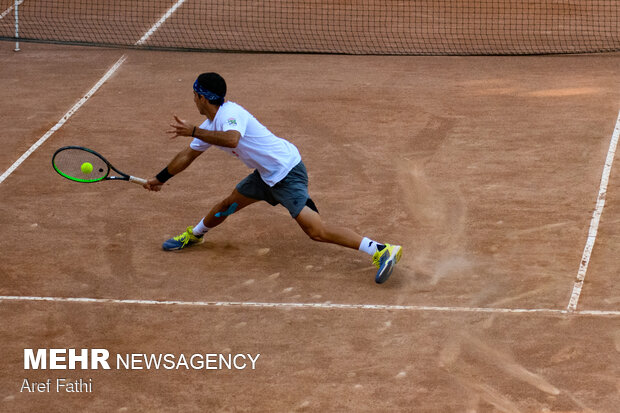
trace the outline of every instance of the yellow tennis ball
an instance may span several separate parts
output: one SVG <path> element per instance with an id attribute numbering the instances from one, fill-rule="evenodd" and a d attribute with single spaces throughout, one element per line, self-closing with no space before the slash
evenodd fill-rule
<path id="1" fill-rule="evenodd" d="M 89 174 L 92 172 L 93 168 L 92 164 L 88 162 L 86 162 L 81 165 L 81 172 L 84 174 Z"/>

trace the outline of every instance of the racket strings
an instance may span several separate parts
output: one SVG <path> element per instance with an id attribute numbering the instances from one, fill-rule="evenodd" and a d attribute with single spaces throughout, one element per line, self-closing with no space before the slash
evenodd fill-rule
<path id="1" fill-rule="evenodd" d="M 57 172 L 69 179 L 80 182 L 95 182 L 103 179 L 108 175 L 109 169 L 107 164 L 100 158 L 94 154 L 81 149 L 68 148 L 61 151 L 56 154 L 53 161 L 53 165 Z M 85 163 L 92 165 L 92 171 L 88 172 L 90 168 L 86 167 L 82 168 Z"/>

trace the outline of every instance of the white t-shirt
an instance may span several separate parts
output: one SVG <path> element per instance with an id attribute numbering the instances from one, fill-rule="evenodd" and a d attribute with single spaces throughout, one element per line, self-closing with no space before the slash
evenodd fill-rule
<path id="1" fill-rule="evenodd" d="M 253 169 L 257 169 L 263 181 L 272 187 L 286 176 L 301 160 L 301 156 L 297 148 L 291 143 L 274 135 L 251 114 L 237 103 L 227 101 L 219 108 L 213 121 L 206 119 L 199 128 L 212 131 L 223 131 L 236 130 L 242 135 L 236 148 L 232 148 L 216 146 L 218 148 L 240 159 L 244 164 Z M 211 145 L 195 137 L 189 146 L 193 149 L 199 151 L 206 151 Z"/>

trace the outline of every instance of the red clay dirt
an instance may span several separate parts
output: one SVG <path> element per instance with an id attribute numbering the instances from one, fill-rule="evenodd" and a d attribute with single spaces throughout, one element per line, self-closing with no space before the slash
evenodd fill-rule
<path id="1" fill-rule="evenodd" d="M 124 52 L 128 60 L 72 118 L 1 184 L 0 296 L 69 297 L 199 302 L 318 303 L 322 307 L 174 306 L 120 303 L 0 301 L 0 411 L 400 411 L 429 412 L 614 412 L 620 400 L 620 338 L 617 276 L 618 172 L 613 169 L 604 212 L 578 310 L 614 310 L 616 315 L 563 314 L 579 267 L 618 110 L 618 54 L 527 57 L 396 57 L 142 52 L 26 44 L 18 54 L 0 42 L 0 76 L 3 80 L 0 126 L 0 170 L 5 171 L 79 100 Z M 155 175 L 188 141 L 170 141 L 164 132 L 174 113 L 196 124 L 201 120 L 193 105 L 191 85 L 197 74 L 206 71 L 219 71 L 229 83 L 229 98 L 245 107 L 275 133 L 298 145 L 310 174 L 310 192 L 325 220 L 347 226 L 375 240 L 403 244 L 404 256 L 388 283 L 375 285 L 373 265 L 364 253 L 309 241 L 283 208 L 258 203 L 230 217 L 225 224 L 209 233 L 206 243 L 181 253 L 163 253 L 160 243 L 196 222 L 250 172 L 236 160 L 213 148 L 156 194 L 129 183 L 76 184 L 63 179 L 51 169 L 51 155 L 61 145 L 78 144 L 100 151 L 119 169 L 144 178 Z M 113 353 L 261 353 L 255 371 L 24 371 L 23 348 L 107 348 Z M 24 378 L 41 379 L 71 376 L 93 378 L 92 394 L 28 394 L 19 391 Z M 360 308 L 362 304 L 424 306 L 433 308 L 384 309 Z M 542 309 L 534 313 L 509 313 L 500 309 Z M 348 308 L 329 307 L 329 303 L 353 305 Z"/>

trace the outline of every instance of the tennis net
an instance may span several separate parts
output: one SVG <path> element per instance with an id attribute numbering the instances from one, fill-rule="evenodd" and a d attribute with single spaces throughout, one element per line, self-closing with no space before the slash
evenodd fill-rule
<path id="1" fill-rule="evenodd" d="M 406 55 L 486 55 L 576 53 L 620 51 L 620 0 L 53 0 L 0 0 L 0 39 L 157 49 L 233 51 Z"/>

